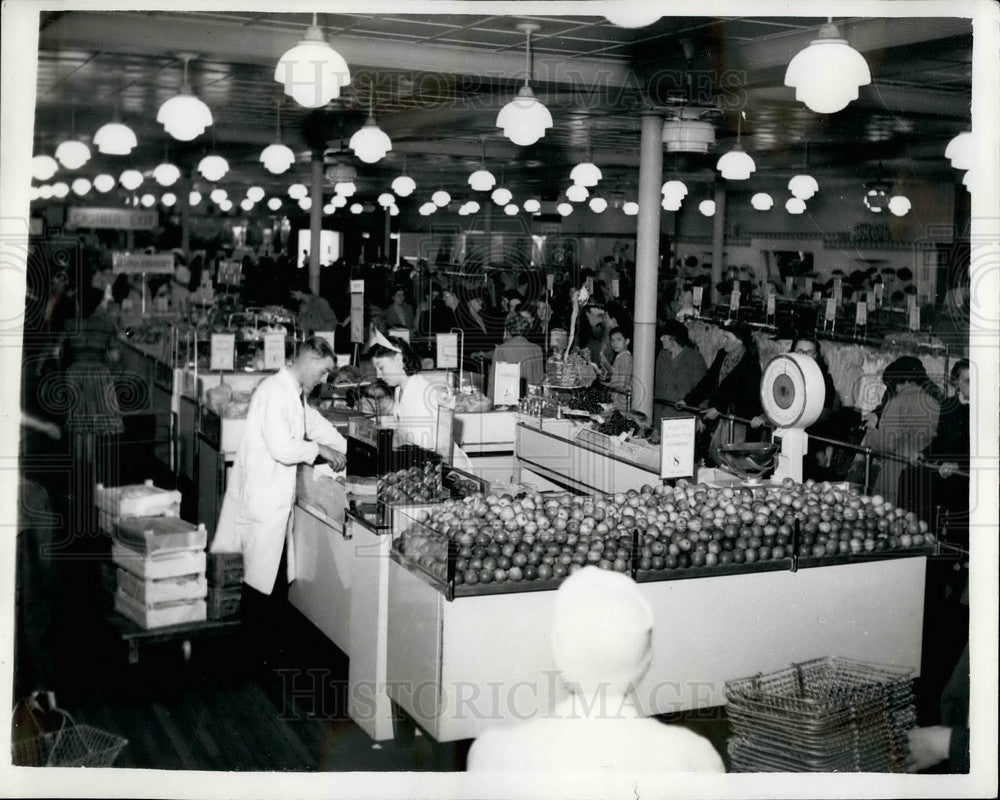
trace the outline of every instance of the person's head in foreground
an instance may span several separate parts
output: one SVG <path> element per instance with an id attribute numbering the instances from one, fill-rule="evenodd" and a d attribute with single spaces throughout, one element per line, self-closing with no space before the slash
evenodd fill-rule
<path id="1" fill-rule="evenodd" d="M 387 336 L 376 330 L 374 340 L 366 355 L 371 359 L 376 371 L 376 375 L 388 385 L 393 387 L 405 385 L 409 377 L 419 372 L 421 364 L 419 357 L 406 341 L 397 337 Z"/>
<path id="2" fill-rule="evenodd" d="M 335 355 L 328 342 L 324 339 L 317 337 L 309 338 L 299 346 L 297 355 L 289 369 L 303 389 L 304 393 L 308 396 L 317 385 L 326 381 L 335 363 Z"/>

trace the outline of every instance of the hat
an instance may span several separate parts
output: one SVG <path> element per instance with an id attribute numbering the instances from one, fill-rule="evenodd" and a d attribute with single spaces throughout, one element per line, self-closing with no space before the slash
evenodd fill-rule
<path id="1" fill-rule="evenodd" d="M 174 281 L 182 285 L 186 285 L 190 282 L 191 276 L 190 270 L 186 266 L 180 265 L 175 268 L 174 275 Z"/>
<path id="2" fill-rule="evenodd" d="M 659 336 L 669 336 L 679 342 L 684 343 L 690 341 L 688 331 L 685 325 L 681 322 L 677 320 L 668 320 L 660 327 Z"/>

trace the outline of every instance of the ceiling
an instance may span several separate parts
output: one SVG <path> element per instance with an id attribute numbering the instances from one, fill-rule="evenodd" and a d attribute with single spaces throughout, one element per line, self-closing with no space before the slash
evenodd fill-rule
<path id="1" fill-rule="evenodd" d="M 276 60 L 299 40 L 311 21 L 310 14 L 147 11 L 117 12 L 58 11 L 41 13 L 38 60 L 35 152 L 50 152 L 71 130 L 86 140 L 116 111 L 136 131 L 140 145 L 129 157 L 95 155 L 78 173 L 89 176 L 136 167 L 148 173 L 166 157 L 188 171 L 210 150 L 227 157 L 232 171 L 220 183 L 235 198 L 254 183 L 284 197 L 288 184 L 308 178 L 310 150 L 325 150 L 327 162 L 341 158 L 358 168 L 360 192 L 373 198 L 405 167 L 419 185 L 409 202 L 421 203 L 438 186 L 471 198 L 466 181 L 485 147 L 487 166 L 517 192 L 516 198 L 569 186 L 569 170 L 591 150 L 604 175 L 602 191 L 635 195 L 642 110 L 653 108 L 669 118 L 682 98 L 695 103 L 716 126 L 717 143 L 709 155 L 664 155 L 664 170 L 711 182 L 717 157 L 736 141 L 738 120 L 742 144 L 756 159 L 757 171 L 746 188 L 773 188 L 807 164 L 815 175 L 872 178 L 880 160 L 886 173 L 956 181 L 943 152 L 949 139 L 970 127 L 972 31 L 970 21 L 956 18 L 837 18 L 841 31 L 870 64 L 874 81 L 843 111 L 829 117 L 809 112 L 782 83 L 787 62 L 814 37 L 822 18 L 754 17 L 665 17 L 641 30 L 616 27 L 600 16 L 319 14 L 329 42 L 349 63 L 353 79 L 340 98 L 318 112 L 302 108 L 284 95 L 273 77 Z M 525 73 L 525 37 L 516 27 L 527 20 L 541 26 L 533 38 L 533 88 L 552 113 L 555 124 L 537 144 L 522 148 L 509 143 L 495 126 L 496 113 L 516 93 Z M 196 94 L 211 107 L 215 124 L 191 144 L 173 141 L 154 120 L 159 107 L 182 83 L 181 51 L 197 53 L 188 78 Z M 378 123 L 392 138 L 393 150 L 376 165 L 361 164 L 346 147 L 350 135 L 363 123 L 370 102 Z M 282 140 L 296 151 L 299 161 L 283 176 L 270 176 L 257 161 L 261 149 L 278 138 L 279 102 Z"/>

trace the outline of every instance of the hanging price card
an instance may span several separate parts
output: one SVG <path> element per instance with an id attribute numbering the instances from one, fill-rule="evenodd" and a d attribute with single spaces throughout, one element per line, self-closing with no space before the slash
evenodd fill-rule
<path id="1" fill-rule="evenodd" d="M 836 301 L 832 298 L 826 299 L 825 310 L 825 318 L 827 321 L 831 321 L 835 320 L 837 306 Z"/>
<path id="2" fill-rule="evenodd" d="M 875 284 L 875 296 L 876 302 L 878 307 L 881 307 L 883 303 L 884 293 L 885 284 L 881 282 Z"/>
<path id="3" fill-rule="evenodd" d="M 350 294 L 364 294 L 365 288 L 365 281 L 362 279 L 351 279 L 350 282 Z"/>
<path id="4" fill-rule="evenodd" d="M 733 289 L 730 294 L 730 311 L 737 311 L 740 306 L 740 300 L 741 294 L 739 290 Z"/>
<path id="5" fill-rule="evenodd" d="M 876 297 L 874 291 L 866 292 L 865 301 L 866 301 L 867 309 L 870 312 L 875 310 L 876 306 Z"/>
<path id="6" fill-rule="evenodd" d="M 813 294 L 813 278 L 807 277 L 805 280 L 805 292 L 808 296 Z"/>
<path id="7" fill-rule="evenodd" d="M 616 278 L 611 280 L 611 292 L 614 298 L 619 297 L 620 293 L 620 279 Z"/>
<path id="8" fill-rule="evenodd" d="M 681 418 L 665 418 L 661 420 L 661 454 L 660 475 L 663 479 L 694 476 L 695 428 L 695 417 L 683 417 Z"/>
<path id="9" fill-rule="evenodd" d="M 210 371 L 233 371 L 235 364 L 235 334 L 228 334 L 212 334 L 210 344 Z"/>
<path id="10" fill-rule="evenodd" d="M 912 306 L 909 311 L 909 329 L 912 331 L 918 331 L 920 328 L 920 306 Z"/>
<path id="11" fill-rule="evenodd" d="M 272 332 L 263 334 L 264 356 L 263 354 L 264 369 L 269 370 L 277 370 L 282 368 L 285 363 L 285 334 L 280 332 Z"/>
<path id="12" fill-rule="evenodd" d="M 855 323 L 859 326 L 865 326 L 867 323 L 868 306 L 866 302 L 860 301 L 856 303 L 856 312 Z"/>
<path id="13" fill-rule="evenodd" d="M 703 286 L 695 286 L 692 291 L 692 304 L 700 313 L 703 301 Z"/>
<path id="14" fill-rule="evenodd" d="M 766 303 L 766 316 L 773 316 L 776 312 L 776 297 L 773 292 L 769 292 L 767 296 Z"/>
<path id="15" fill-rule="evenodd" d="M 459 360 L 458 333 L 438 333 L 436 336 L 436 367 L 439 369 L 453 369 L 458 367 Z"/>
<path id="16" fill-rule="evenodd" d="M 789 276 L 785 278 L 785 288 L 787 293 L 792 293 L 794 285 L 794 281 L 793 277 Z"/>
<path id="17" fill-rule="evenodd" d="M 520 398 L 520 363 L 495 362 L 494 366 L 493 402 L 495 406 L 507 406 L 516 404 Z"/>
<path id="18" fill-rule="evenodd" d="M 554 287 L 554 275 L 550 273 L 546 275 L 546 286 L 548 292 L 552 292 Z"/>
<path id="19" fill-rule="evenodd" d="M 842 303 L 843 294 L 842 279 L 839 276 L 834 278 L 833 297 L 834 301 L 838 306 Z"/>

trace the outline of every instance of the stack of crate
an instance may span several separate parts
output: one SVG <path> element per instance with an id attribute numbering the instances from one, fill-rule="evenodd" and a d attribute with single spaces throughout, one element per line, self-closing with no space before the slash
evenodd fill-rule
<path id="1" fill-rule="evenodd" d="M 97 488 L 97 502 L 101 527 L 112 536 L 112 561 L 117 567 L 114 609 L 146 629 L 206 620 L 207 616 L 206 546 L 208 533 L 203 525 L 194 525 L 179 519 L 180 492 L 159 489 L 147 480 L 144 484 L 106 489 L 99 484 Z"/>
<path id="2" fill-rule="evenodd" d="M 243 561 L 241 553 L 227 553 L 222 552 L 208 554 L 208 619 L 222 619 L 234 616 L 239 613 L 243 574 Z"/>

